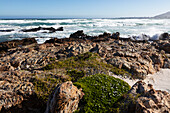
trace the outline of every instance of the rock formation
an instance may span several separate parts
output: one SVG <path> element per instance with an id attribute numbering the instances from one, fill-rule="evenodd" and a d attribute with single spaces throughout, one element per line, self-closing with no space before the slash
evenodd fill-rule
<path id="1" fill-rule="evenodd" d="M 160 68 L 170 68 L 170 51 L 169 45 L 170 41 L 168 37 L 161 40 L 155 41 L 151 43 L 147 42 L 136 41 L 128 39 L 123 39 L 120 37 L 118 32 L 112 34 L 108 33 L 104 33 L 98 36 L 89 36 L 83 33 L 83 31 L 79 31 L 74 33 L 68 38 L 61 39 L 55 38 L 50 40 L 43 44 L 38 44 L 34 38 L 29 38 L 21 40 L 17 40 L 5 42 L 0 43 L 0 93 L 1 101 L 0 108 L 4 109 L 8 109 L 21 103 L 22 103 L 25 98 L 30 96 L 35 93 L 33 83 L 33 79 L 38 78 L 44 78 L 50 75 L 48 79 L 57 80 L 61 83 L 66 81 L 68 81 L 67 77 L 62 72 L 62 70 L 59 71 L 62 73 L 57 73 L 57 71 L 50 71 L 48 72 L 43 70 L 45 66 L 50 64 L 70 57 L 89 52 L 97 53 L 104 62 L 118 68 L 123 69 L 131 73 L 133 78 L 140 78 L 144 79 L 147 74 L 152 74 L 160 70 Z M 54 93 L 58 91 L 55 90 L 49 100 L 48 105 L 52 105 L 51 98 L 58 98 Z M 69 111 L 70 109 L 74 111 L 76 107 L 72 109 L 64 106 L 65 110 Z M 56 87 L 60 90 L 63 85 L 60 85 Z M 164 95 L 166 94 L 158 92 L 156 94 Z M 72 100 L 70 100 L 68 106 L 70 107 Z M 170 35 L 164 34 L 165 38 Z M 68 93 L 71 99 L 73 97 Z M 56 108 L 58 110 L 62 110 L 64 109 Z M 52 107 L 48 107 L 49 111 Z M 68 91 L 74 91 L 71 89 Z M 59 102 L 55 104 L 60 104 Z M 65 102 L 68 100 L 64 100 Z M 76 103 L 78 102 L 76 99 Z"/>
<path id="2" fill-rule="evenodd" d="M 165 91 L 155 90 L 151 84 L 147 84 L 141 81 L 138 82 L 132 86 L 131 90 L 128 93 L 129 96 L 127 98 L 129 100 L 124 102 L 129 103 L 128 105 L 128 109 L 127 110 L 123 109 L 123 112 L 130 113 L 169 113 L 170 111 L 170 95 L 169 93 Z M 130 96 L 131 94 L 132 96 L 131 98 Z"/>
<path id="3" fill-rule="evenodd" d="M 33 44 L 37 44 L 37 40 L 36 42 L 35 38 L 24 38 L 26 39 L 18 40 L 14 40 L 5 42 L 1 42 L 0 45 L 0 52 L 3 51 L 7 51 L 8 49 L 15 48 L 21 46 L 23 46 Z"/>
<path id="4" fill-rule="evenodd" d="M 83 97 L 84 93 L 83 94 L 82 89 L 77 89 L 77 87 L 73 85 L 74 84 L 70 81 L 63 83 L 58 85 L 50 96 L 48 101 L 47 103 L 47 107 L 45 113 L 73 113 L 76 109 L 77 111 L 78 105 L 78 104 L 81 98 Z"/>
<path id="5" fill-rule="evenodd" d="M 24 29 L 20 31 L 25 32 L 36 32 L 42 30 L 48 30 L 50 32 L 48 33 L 53 33 L 57 31 L 63 31 L 63 27 L 60 27 L 56 29 L 52 27 L 47 28 L 43 27 L 38 27 L 38 28 Z"/>
<path id="6" fill-rule="evenodd" d="M 33 84 L 30 82 L 29 81 L 31 77 L 27 76 L 31 73 L 29 72 L 20 72 L 10 71 L 6 72 L 1 72 L 0 75 L 0 104 L 1 102 L 0 107 L 0 112 L 2 108 L 6 110 L 17 105 L 18 104 L 20 104 L 24 99 L 22 98 L 29 96 L 33 94 Z"/>

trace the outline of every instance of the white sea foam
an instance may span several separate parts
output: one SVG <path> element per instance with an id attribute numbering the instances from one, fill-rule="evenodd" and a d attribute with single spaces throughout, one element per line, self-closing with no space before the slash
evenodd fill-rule
<path id="1" fill-rule="evenodd" d="M 0 30 L 3 30 L 14 29 L 14 31 L 7 33 L 1 32 L 0 35 L 0 41 L 3 37 L 7 38 L 8 36 L 11 37 L 16 36 L 13 38 L 20 38 L 24 37 L 27 38 L 28 36 L 35 37 L 33 36 L 40 37 L 56 37 L 60 38 L 69 37 L 70 34 L 75 32 L 78 30 L 84 30 L 85 33 L 89 35 L 98 35 L 104 33 L 102 32 L 107 32 L 111 33 L 116 32 L 120 32 L 121 36 L 126 38 L 132 36 L 137 36 L 138 39 L 141 40 L 143 39 L 142 34 L 145 34 L 150 36 L 152 40 L 157 40 L 159 37 L 158 33 L 159 34 L 166 32 L 170 33 L 170 21 L 167 19 L 49 19 L 45 20 L 37 19 L 34 20 L 32 19 L 28 20 L 0 20 Z M 57 28 L 63 26 L 65 31 L 48 34 L 49 33 L 46 34 L 40 31 L 41 32 L 33 33 L 24 33 L 19 31 L 23 29 L 37 28 L 38 26 L 45 27 L 52 27 Z M 18 37 L 21 36 L 23 37 Z"/>

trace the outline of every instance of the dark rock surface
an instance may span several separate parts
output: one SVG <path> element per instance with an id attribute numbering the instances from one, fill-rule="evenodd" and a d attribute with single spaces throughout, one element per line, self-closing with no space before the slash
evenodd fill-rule
<path id="1" fill-rule="evenodd" d="M 35 28 L 20 30 L 23 32 L 36 32 L 40 30 L 48 30 L 50 32 L 48 33 L 53 33 L 57 31 L 63 31 L 64 30 L 63 27 L 60 27 L 56 29 L 52 27 L 47 28 L 43 27 L 37 27 L 39 28 Z"/>
<path id="2" fill-rule="evenodd" d="M 6 30 L 0 30 L 0 32 L 11 32 L 15 30 L 13 29 L 10 29 Z"/>

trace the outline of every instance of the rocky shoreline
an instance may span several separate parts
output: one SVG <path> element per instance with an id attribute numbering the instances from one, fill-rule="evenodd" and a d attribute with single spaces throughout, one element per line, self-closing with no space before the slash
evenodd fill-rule
<path id="1" fill-rule="evenodd" d="M 55 70 L 55 66 L 62 62 L 67 63 L 66 60 L 71 58 L 80 59 L 79 55 L 84 55 L 80 61 L 86 60 L 86 57 L 89 58 L 89 54 L 85 54 L 89 52 L 96 55 L 97 62 L 103 62 L 103 64 L 98 63 L 92 67 L 87 66 L 84 70 L 86 71 L 84 76 L 88 76 L 93 74 L 97 74 L 101 73 L 108 74 L 100 68 L 106 67 L 105 71 L 112 72 L 120 76 L 125 76 L 129 77 L 133 79 L 145 79 L 147 74 L 153 74 L 160 70 L 160 68 L 170 68 L 170 35 L 166 33 L 162 34 L 160 40 L 154 41 L 152 43 L 146 40 L 133 40 L 129 38 L 123 38 L 119 37 L 120 33 L 104 33 L 98 36 L 89 36 L 83 33 L 83 31 L 78 31 L 72 34 L 71 34 L 69 38 L 60 39 L 56 38 L 48 40 L 43 44 L 38 44 L 34 38 L 29 38 L 17 41 L 18 40 L 13 41 L 3 42 L 0 43 L 0 95 L 1 98 L 0 103 L 0 110 L 3 112 L 14 112 L 18 110 L 18 112 L 39 112 L 37 113 L 45 112 L 45 108 L 47 113 L 53 113 L 59 110 L 58 112 L 66 111 L 64 112 L 71 112 L 75 111 L 78 107 L 79 100 L 84 97 L 83 91 L 75 88 L 72 92 L 66 81 L 70 81 L 70 78 L 74 82 L 72 78 L 69 74 L 67 68 L 63 67 L 63 64 L 58 66 L 63 69 L 57 68 Z M 155 100 L 153 100 L 156 104 L 159 110 L 156 111 L 153 106 L 148 107 L 148 104 L 141 108 L 142 104 L 137 104 L 138 107 L 143 110 L 147 110 L 151 111 L 151 109 L 156 112 L 162 112 L 163 110 L 170 111 L 169 94 L 162 91 L 151 91 L 152 87 L 149 91 L 141 95 L 137 102 L 140 103 L 140 101 L 144 102 L 141 96 L 148 97 L 146 100 L 156 94 L 158 98 L 163 98 L 159 95 L 165 95 L 169 97 L 165 99 L 167 102 L 160 102 L 162 106 L 160 110 L 159 106 Z M 41 104 L 42 98 L 39 98 L 37 94 L 39 87 L 45 87 L 47 81 L 47 89 L 48 90 L 48 85 L 54 89 L 47 92 L 48 95 L 56 93 L 51 97 L 55 99 L 49 99 L 48 103 L 53 104 L 52 102 L 56 101 L 61 98 L 61 103 L 57 103 L 57 105 L 48 105 L 55 108 L 44 107 L 46 103 Z M 64 95 L 58 93 L 57 87 L 58 88 L 63 86 L 56 86 L 60 83 L 66 84 L 62 87 L 64 87 L 64 92 L 69 92 L 64 94 L 65 96 L 69 96 L 71 98 L 75 98 L 74 101 L 69 101 L 69 105 L 62 108 L 61 107 L 63 101 L 65 106 L 69 99 L 64 100 L 62 99 L 66 97 L 60 96 L 59 97 L 56 95 Z M 27 100 L 34 105 L 37 101 L 37 106 L 32 106 L 26 103 L 23 103 Z M 34 82 L 39 80 L 44 81 L 40 83 L 42 86 L 36 85 L 40 82 Z M 83 71 L 76 67 L 76 71 L 81 72 Z M 36 101 L 31 102 L 30 98 L 34 98 Z M 52 79 L 57 82 L 53 83 L 52 84 L 51 80 Z M 72 105 L 72 103 L 75 103 L 74 108 Z M 96 65 L 100 67 L 95 69 Z M 49 109 L 52 109 L 53 112 L 50 112 Z M 44 94 L 38 93 L 40 96 Z M 131 88 L 131 92 L 132 90 L 135 86 Z M 53 106 L 57 106 L 59 108 L 56 108 Z M 138 111 L 133 109 L 136 113 Z M 70 95 L 72 93 L 75 95 Z M 66 72 L 63 70 L 67 70 Z M 68 84 L 72 84 L 71 82 Z M 169 105 L 165 105 L 168 103 Z M 73 107 L 73 109 L 69 108 Z"/>

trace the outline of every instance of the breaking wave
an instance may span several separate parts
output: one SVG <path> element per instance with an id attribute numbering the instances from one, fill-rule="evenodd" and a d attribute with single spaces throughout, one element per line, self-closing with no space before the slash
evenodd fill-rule
<path id="1" fill-rule="evenodd" d="M 40 41 L 39 43 L 53 37 L 62 38 L 69 37 L 70 34 L 75 32 L 78 30 L 83 30 L 86 34 L 91 35 L 98 35 L 103 33 L 104 32 L 112 33 L 115 32 L 120 32 L 121 36 L 122 37 L 126 38 L 132 36 L 137 36 L 139 40 L 140 39 L 142 34 L 145 34 L 152 38 L 150 39 L 156 40 L 159 38 L 159 34 L 163 33 L 165 32 L 170 33 L 169 28 L 170 30 L 170 21 L 167 19 L 29 19 L 17 20 L 10 19 L 6 20 L 0 20 L 0 30 L 7 30 L 11 29 L 14 31 L 8 32 L 0 32 L 0 42 L 4 41 L 5 40 L 9 40 L 25 38 L 30 37 L 39 37 L 40 39 L 36 41 Z M 31 32 L 27 33 L 21 32 L 21 29 L 24 29 L 35 28 L 39 26 L 44 27 L 52 27 L 56 28 L 60 27 L 64 27 L 64 31 L 60 32 L 51 33 L 37 32 Z"/>

